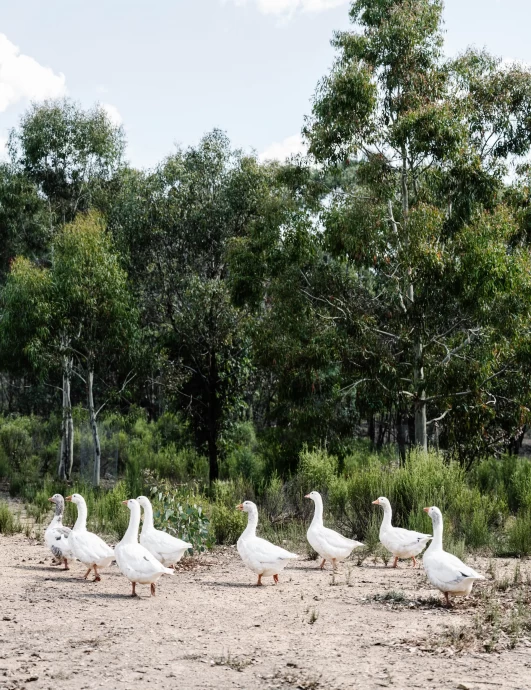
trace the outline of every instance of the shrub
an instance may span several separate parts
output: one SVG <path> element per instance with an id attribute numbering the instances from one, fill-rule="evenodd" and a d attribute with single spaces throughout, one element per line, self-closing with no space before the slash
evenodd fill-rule
<path id="1" fill-rule="evenodd" d="M 8 505 L 6 502 L 0 501 L 0 533 L 6 535 L 10 535 L 21 531 L 21 526 L 19 521 L 18 521 L 10 510 Z"/>
<path id="2" fill-rule="evenodd" d="M 517 556 L 527 556 L 531 554 L 531 513 L 527 512 L 515 517 L 509 526 L 508 530 L 507 549 L 508 553 Z"/>
<path id="3" fill-rule="evenodd" d="M 225 473 L 229 479 L 235 479 L 240 476 L 245 478 L 256 486 L 262 481 L 264 470 L 264 464 L 260 456 L 255 453 L 251 448 L 244 446 L 240 446 L 232 450 L 225 462 Z"/>
<path id="4" fill-rule="evenodd" d="M 223 504 L 215 504 L 212 509 L 211 518 L 211 522 L 213 534 L 217 543 L 234 545 L 245 528 L 246 524 L 246 516 L 234 507 L 231 508 Z"/>
<path id="5" fill-rule="evenodd" d="M 306 448 L 300 454 L 299 470 L 298 471 L 302 481 L 302 490 L 306 493 L 315 490 L 326 495 L 337 474 L 338 466 L 338 459 L 334 456 L 328 455 L 327 451 L 323 449 L 315 449 L 310 451 Z"/>
<path id="6" fill-rule="evenodd" d="M 32 437 L 30 433 L 31 429 L 31 419 L 27 417 L 20 417 L 12 420 L 6 421 L 0 426 L 0 446 L 11 467 L 15 471 L 19 470 L 23 461 L 32 455 L 33 449 Z"/>
<path id="7" fill-rule="evenodd" d="M 191 543 L 194 551 L 202 552 L 212 547 L 213 540 L 210 528 L 210 522 L 203 509 L 197 500 L 197 496 L 193 494 L 183 497 L 181 493 L 170 486 L 165 480 L 150 488 L 151 497 L 154 503 L 154 519 L 157 527 L 183 540 Z"/>
<path id="8" fill-rule="evenodd" d="M 261 503 L 264 511 L 267 517 L 270 521 L 275 521 L 281 516 L 285 508 L 284 485 L 279 475 L 274 471 L 264 491 Z"/>

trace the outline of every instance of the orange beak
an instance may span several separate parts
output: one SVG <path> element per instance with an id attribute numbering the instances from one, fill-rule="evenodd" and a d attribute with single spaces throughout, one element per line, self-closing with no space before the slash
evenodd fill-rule
<path id="1" fill-rule="evenodd" d="M 236 507 L 237 510 L 243 511 L 243 504 L 238 504 Z"/>
<path id="2" fill-rule="evenodd" d="M 54 502 L 52 497 L 48 498 L 48 501 L 53 502 Z"/>
<path id="3" fill-rule="evenodd" d="M 377 499 L 373 501 L 372 504 L 379 505 L 380 505 L 380 503 L 379 499 Z"/>
<path id="4" fill-rule="evenodd" d="M 428 513 L 430 509 L 430 507 L 427 507 L 423 508 L 424 512 Z"/>
<path id="5" fill-rule="evenodd" d="M 309 495 L 305 495 L 304 498 L 310 498 L 310 495 L 308 494 Z"/>
<path id="6" fill-rule="evenodd" d="M 125 500 L 121 502 L 123 505 L 127 505 L 128 504 L 128 500 Z"/>
<path id="7" fill-rule="evenodd" d="M 72 500 L 72 495 L 70 496 L 68 496 L 64 499 L 67 501 L 71 502 Z"/>

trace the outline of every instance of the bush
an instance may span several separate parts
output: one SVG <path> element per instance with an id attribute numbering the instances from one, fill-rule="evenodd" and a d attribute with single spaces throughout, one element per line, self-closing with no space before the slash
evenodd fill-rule
<path id="1" fill-rule="evenodd" d="M 170 486 L 167 481 L 160 481 L 157 485 L 151 486 L 150 493 L 154 504 L 153 509 L 155 526 L 183 540 L 191 543 L 194 551 L 202 552 L 212 547 L 213 543 L 209 520 L 198 501 L 198 497 L 194 494 L 184 495 Z"/>
<path id="2" fill-rule="evenodd" d="M 509 526 L 508 531 L 507 548 L 508 554 L 519 556 L 527 556 L 531 554 L 531 513 L 527 512 L 516 517 Z"/>
<path id="3" fill-rule="evenodd" d="M 12 469 L 16 471 L 20 470 L 22 462 L 32 455 L 33 450 L 33 446 L 31 434 L 31 419 L 27 417 L 21 417 L 9 421 L 5 421 L 0 427 L 0 446 Z"/>
<path id="4" fill-rule="evenodd" d="M 302 490 L 307 493 L 313 490 L 318 491 L 323 494 L 327 494 L 337 474 L 338 466 L 338 461 L 336 457 L 328 455 L 327 451 L 323 449 L 315 449 L 311 451 L 306 448 L 301 452 L 298 472 L 301 478 L 302 484 Z"/>
<path id="5" fill-rule="evenodd" d="M 0 533 L 6 535 L 10 535 L 21 531 L 21 526 L 19 521 L 18 521 L 10 510 L 8 505 L 6 502 L 0 501 Z"/>
<path id="6" fill-rule="evenodd" d="M 218 544 L 235 544 L 241 534 L 245 528 L 246 524 L 246 516 L 234 507 L 231 508 L 223 504 L 215 504 L 212 509 L 211 518 L 211 524 L 214 537 Z"/>

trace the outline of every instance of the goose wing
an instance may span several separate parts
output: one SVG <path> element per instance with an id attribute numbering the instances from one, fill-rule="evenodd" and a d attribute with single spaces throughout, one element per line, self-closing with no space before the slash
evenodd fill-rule
<path id="1" fill-rule="evenodd" d="M 468 566 L 455 556 L 446 552 L 441 552 L 433 561 L 431 565 L 431 558 L 429 567 L 433 567 L 438 579 L 447 584 L 458 583 L 468 578 L 479 579 L 485 579 L 484 576 L 478 573 L 472 568 Z"/>
<path id="2" fill-rule="evenodd" d="M 290 552 L 266 540 L 256 536 L 248 545 L 248 547 L 252 552 L 256 559 L 263 563 L 272 563 L 288 559 L 294 559 L 298 558 L 298 555 Z"/>
<path id="3" fill-rule="evenodd" d="M 403 528 L 399 528 L 393 527 L 392 537 L 398 542 L 405 545 L 419 543 L 423 541 L 428 541 L 432 539 L 432 535 L 420 533 L 412 530 L 408 530 Z"/>
<path id="4" fill-rule="evenodd" d="M 124 575 L 130 579 L 136 579 L 140 580 L 149 578 L 160 573 L 173 574 L 173 571 L 165 567 L 146 549 L 137 543 L 120 548 L 117 553 L 117 558 L 120 569 Z"/>
<path id="5" fill-rule="evenodd" d="M 341 549 L 346 548 L 354 548 L 358 546 L 362 546 L 362 543 L 349 539 L 337 532 L 329 528 L 323 527 L 319 529 L 319 536 L 326 540 L 327 544 L 335 548 Z"/>
<path id="6" fill-rule="evenodd" d="M 160 530 L 155 530 L 155 534 L 153 535 L 152 540 L 156 545 L 161 554 L 170 554 L 185 549 L 192 548 L 192 544 L 191 544 Z"/>

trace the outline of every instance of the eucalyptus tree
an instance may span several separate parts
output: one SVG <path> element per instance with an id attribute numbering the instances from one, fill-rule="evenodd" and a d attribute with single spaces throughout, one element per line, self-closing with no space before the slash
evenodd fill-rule
<path id="1" fill-rule="evenodd" d="M 399 411 L 413 411 L 415 443 L 427 447 L 429 425 L 443 420 L 461 398 L 475 408 L 494 404 L 489 387 L 510 368 L 511 341 L 529 318 L 529 255 L 526 247 L 513 241 L 519 232 L 517 218 L 503 205 L 504 177 L 513 158 L 525 156 L 531 144 L 531 73 L 519 65 L 505 66 L 485 53 L 470 50 L 451 62 L 442 58 L 442 0 L 354 0 L 349 13 L 356 30 L 337 33 L 332 41 L 339 55 L 330 73 L 319 83 L 305 131 L 313 157 L 330 168 L 352 164 L 355 171 L 352 183 L 333 190 L 323 214 L 323 245 L 348 276 L 349 292 L 326 297 L 328 314 L 340 322 L 356 323 L 365 339 L 350 356 L 351 382 L 344 388 L 363 401 L 382 395 Z M 322 294 L 310 289 L 309 299 L 322 307 Z M 428 409 L 435 415 L 428 421 Z"/>
<path id="2" fill-rule="evenodd" d="M 2 295 L 2 319 L 0 323 L 0 341 L 3 352 L 16 353 L 21 366 L 32 366 L 43 379 L 52 370 L 62 373 L 62 405 L 63 413 L 61 450 L 58 474 L 60 478 L 70 478 L 73 462 L 73 428 L 71 390 L 73 376 L 78 375 L 86 385 L 88 411 L 94 448 L 93 484 L 99 486 L 101 453 L 96 417 L 106 402 L 96 407 L 94 400 L 94 373 L 107 371 L 109 362 L 118 370 L 134 348 L 137 318 L 128 289 L 127 278 L 100 218 L 94 214 L 82 215 L 58 231 L 52 243 L 52 259 L 49 267 L 39 266 L 24 257 L 17 257 L 12 264 Z M 130 377 L 126 376 L 122 388 L 129 382 Z"/>
<path id="3" fill-rule="evenodd" d="M 100 482 L 101 464 L 101 448 L 96 417 L 108 401 L 96 406 L 94 399 L 94 379 L 96 373 L 108 373 L 109 363 L 116 369 L 122 368 L 133 358 L 137 339 L 137 320 L 136 309 L 130 294 L 127 276 L 100 217 L 92 213 L 78 215 L 75 221 L 65 226 L 56 236 L 53 243 L 52 277 L 54 290 L 54 306 L 57 322 L 66 338 L 66 348 L 73 364 L 69 372 L 77 375 L 85 384 L 87 395 L 87 408 L 93 440 L 93 485 L 98 486 Z M 124 390 L 130 382 L 133 371 L 126 373 L 119 390 Z"/>
<path id="4" fill-rule="evenodd" d="M 228 285 L 228 248 L 266 213 L 269 202 L 268 174 L 255 159 L 232 149 L 226 136 L 217 130 L 202 138 L 198 146 L 176 152 L 151 173 L 124 171 L 122 189 L 109 213 L 109 222 L 122 251 L 142 309 L 144 327 L 159 355 L 153 363 L 154 375 L 164 388 L 166 400 L 185 412 L 192 422 L 198 445 L 205 448 L 209 457 L 211 482 L 218 477 L 220 452 L 224 431 L 245 407 L 243 397 L 250 372 L 249 341 L 246 312 L 232 303 Z"/>
<path id="5" fill-rule="evenodd" d="M 18 126 L 10 131 L 7 147 L 13 166 L 37 187 L 53 213 L 55 226 L 73 221 L 78 212 L 84 212 L 103 202 L 115 176 L 122 166 L 125 141 L 123 128 L 113 123 L 104 109 L 100 105 L 86 111 L 70 99 L 47 101 L 33 104 L 22 116 Z"/>

